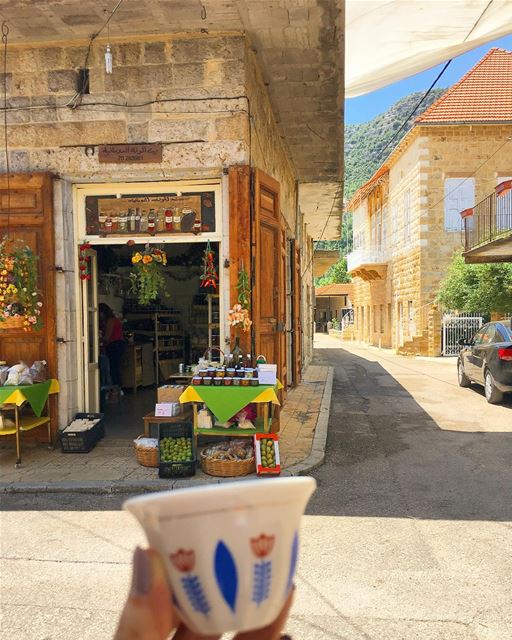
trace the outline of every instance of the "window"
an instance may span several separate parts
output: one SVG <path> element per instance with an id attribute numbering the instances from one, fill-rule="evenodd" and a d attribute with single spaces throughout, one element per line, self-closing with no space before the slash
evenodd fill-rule
<path id="1" fill-rule="evenodd" d="M 486 325 L 477 332 L 474 336 L 472 343 L 474 345 L 479 345 L 485 342 L 484 338 L 484 334 L 485 334 L 487 329 L 487 325 Z"/>
<path id="2" fill-rule="evenodd" d="M 473 207 L 475 203 L 475 179 L 471 177 L 469 178 L 446 178 L 444 185 L 444 227 L 446 231 L 460 231 L 462 228 L 462 221 L 460 216 L 460 212 L 466 209 Z"/>
<path id="3" fill-rule="evenodd" d="M 404 234 L 404 242 L 407 243 L 409 242 L 411 231 L 411 197 L 410 188 L 404 192 L 404 228 L 403 226 Z"/>

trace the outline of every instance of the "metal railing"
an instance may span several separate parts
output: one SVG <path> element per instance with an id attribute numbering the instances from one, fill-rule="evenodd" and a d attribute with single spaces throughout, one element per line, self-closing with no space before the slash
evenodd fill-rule
<path id="1" fill-rule="evenodd" d="M 481 245 L 489 243 L 502 237 L 506 236 L 512 232 L 512 189 L 501 195 L 498 195 L 494 192 L 485 198 L 474 207 L 472 211 L 462 212 L 464 225 L 464 239 L 465 251 L 467 251 Z"/>

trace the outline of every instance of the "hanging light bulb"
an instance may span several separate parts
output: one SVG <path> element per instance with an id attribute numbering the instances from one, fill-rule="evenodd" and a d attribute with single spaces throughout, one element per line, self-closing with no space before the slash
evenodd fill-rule
<path id="1" fill-rule="evenodd" d="M 105 55 L 105 69 L 107 74 L 112 74 L 112 66 L 113 60 L 111 51 L 110 46 L 110 44 L 107 44 Z"/>

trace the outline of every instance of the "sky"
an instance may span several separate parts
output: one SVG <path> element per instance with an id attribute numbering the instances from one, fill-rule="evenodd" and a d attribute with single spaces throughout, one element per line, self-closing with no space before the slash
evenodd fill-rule
<path id="1" fill-rule="evenodd" d="M 345 105 L 345 124 L 354 124 L 368 121 L 386 110 L 399 99 L 411 93 L 427 90 L 444 65 L 444 62 L 437 66 L 366 95 L 346 100 Z M 497 47 L 512 50 L 512 35 L 490 42 L 466 53 L 454 59 L 436 85 L 436 88 L 446 88 L 452 85 L 457 81 L 469 70 L 493 47 Z"/>

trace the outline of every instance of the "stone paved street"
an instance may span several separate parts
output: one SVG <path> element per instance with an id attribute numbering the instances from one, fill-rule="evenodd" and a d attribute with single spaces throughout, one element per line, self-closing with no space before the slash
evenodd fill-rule
<path id="1" fill-rule="evenodd" d="M 297 580 L 297 598 L 287 630 L 297 640 L 506 640 L 512 636 L 512 507 L 510 502 L 512 446 L 512 402 L 501 406 L 487 405 L 481 391 L 457 387 L 454 359 L 409 359 L 322 336 L 318 338 L 317 365 L 335 367 L 335 373 L 326 462 L 313 473 L 320 484 L 303 521 L 301 562 Z M 84 640 L 110 639 L 130 578 L 130 555 L 134 545 L 144 540 L 133 519 L 119 510 L 122 496 L 58 495 L 17 495 L 2 496 L 1 576 L 10 589 L 3 591 L 3 633 L 18 640 L 52 640 L 78 637 Z"/>

